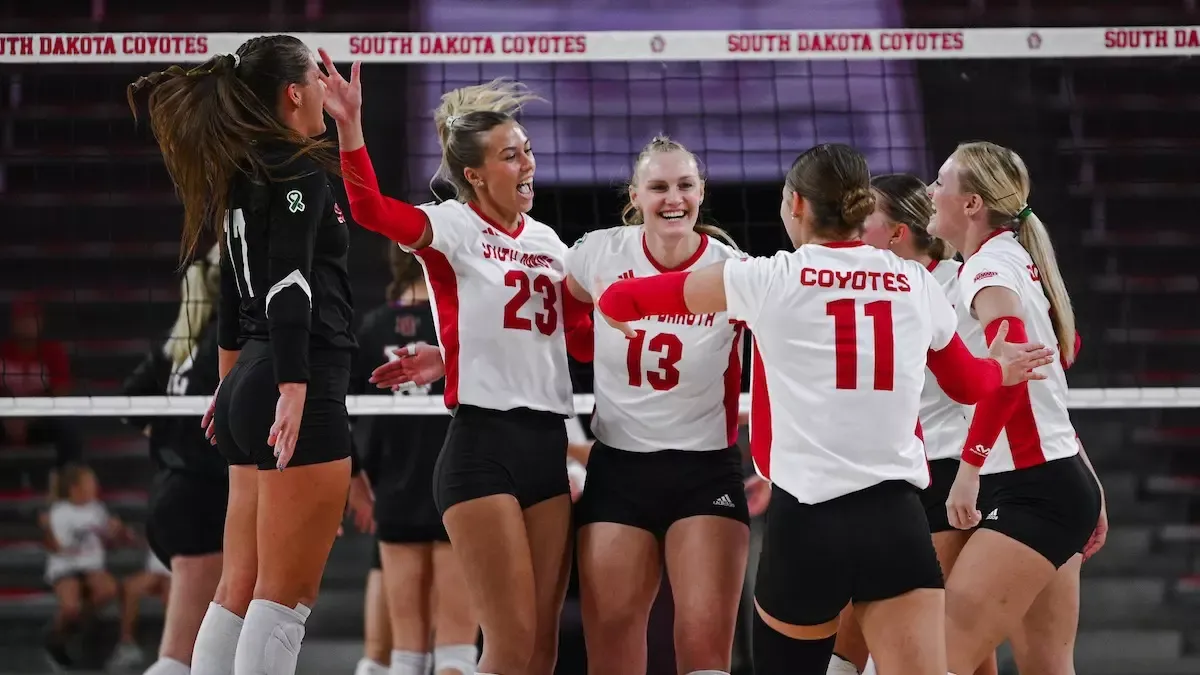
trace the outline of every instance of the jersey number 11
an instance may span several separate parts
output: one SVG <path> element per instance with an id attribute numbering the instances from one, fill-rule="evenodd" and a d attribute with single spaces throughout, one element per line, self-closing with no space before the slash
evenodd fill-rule
<path id="1" fill-rule="evenodd" d="M 858 304 L 853 298 L 827 302 L 827 315 L 834 318 L 835 373 L 836 389 L 858 389 L 858 347 L 857 326 Z M 875 359 L 874 366 L 873 389 L 877 391 L 892 391 L 894 384 L 894 367 L 895 355 L 892 307 L 891 301 L 879 300 L 866 303 L 863 307 L 864 314 L 873 320 L 874 355 Z"/>

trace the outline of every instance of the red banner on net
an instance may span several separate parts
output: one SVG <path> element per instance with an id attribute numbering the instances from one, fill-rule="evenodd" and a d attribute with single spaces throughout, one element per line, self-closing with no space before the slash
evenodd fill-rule
<path id="1" fill-rule="evenodd" d="M 296 33 L 313 48 L 323 47 L 338 61 L 356 60 L 391 63 L 483 62 L 813 60 L 1052 58 L 1200 55 L 1200 26 L 1171 27 L 954 29 L 948 30 L 893 29 L 800 31 L 638 31 L 489 33 Z M 188 33 L 0 34 L 0 62 L 35 63 L 58 62 L 201 62 L 216 54 L 231 53 L 254 33 Z"/>

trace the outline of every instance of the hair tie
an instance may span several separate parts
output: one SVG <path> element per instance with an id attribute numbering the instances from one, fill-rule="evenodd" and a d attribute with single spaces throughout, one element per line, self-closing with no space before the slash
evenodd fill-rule
<path id="1" fill-rule="evenodd" d="M 240 55 L 235 52 L 229 55 L 232 57 L 233 65 L 233 69 L 236 70 L 240 65 Z"/>
<path id="2" fill-rule="evenodd" d="M 1023 221 L 1027 218 L 1033 213 L 1031 208 L 1027 203 L 1016 215 L 1014 219 L 1019 223 Z"/>
<path id="3" fill-rule="evenodd" d="M 452 129 L 455 123 L 460 119 L 460 115 L 449 115 L 446 120 L 447 129 Z"/>

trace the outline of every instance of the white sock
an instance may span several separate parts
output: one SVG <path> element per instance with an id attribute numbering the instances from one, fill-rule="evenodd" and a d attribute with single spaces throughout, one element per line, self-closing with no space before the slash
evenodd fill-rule
<path id="1" fill-rule="evenodd" d="M 432 660 L 433 672 L 438 673 L 444 670 L 455 670 L 464 675 L 475 675 L 478 659 L 478 649 L 475 644 L 454 644 L 452 645 L 444 645 L 435 647 Z"/>
<path id="2" fill-rule="evenodd" d="M 174 659 L 159 656 L 161 657 L 146 670 L 143 675 L 190 675 L 191 670 L 188 665 Z"/>
<path id="3" fill-rule="evenodd" d="M 304 623 L 312 610 L 299 603 L 295 609 L 265 599 L 254 599 L 249 605 L 235 655 L 235 674 L 240 675 L 294 675 L 305 631 Z"/>
<path id="4" fill-rule="evenodd" d="M 190 669 L 191 675 L 232 675 L 234 671 L 235 655 L 244 620 L 225 608 L 213 602 L 209 604 L 196 638 Z"/>
<path id="5" fill-rule="evenodd" d="M 426 675 L 433 661 L 432 654 L 397 650 L 392 650 L 390 667 L 387 671 L 387 675 Z"/>
<path id="6" fill-rule="evenodd" d="M 831 656 L 826 675 L 859 675 L 857 668 L 851 663 L 836 654 Z"/>
<path id="7" fill-rule="evenodd" d="M 358 662 L 355 671 L 355 675 L 388 675 L 388 666 L 382 664 L 366 657 L 362 657 Z"/>
<path id="8" fill-rule="evenodd" d="M 878 675 L 876 667 L 873 659 L 869 657 L 865 667 L 861 675 Z"/>

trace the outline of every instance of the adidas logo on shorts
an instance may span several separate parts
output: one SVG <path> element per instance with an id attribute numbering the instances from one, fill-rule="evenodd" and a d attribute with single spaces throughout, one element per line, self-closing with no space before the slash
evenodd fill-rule
<path id="1" fill-rule="evenodd" d="M 736 506 L 728 494 L 724 494 L 713 502 L 713 505 L 725 507 L 733 508 Z"/>

